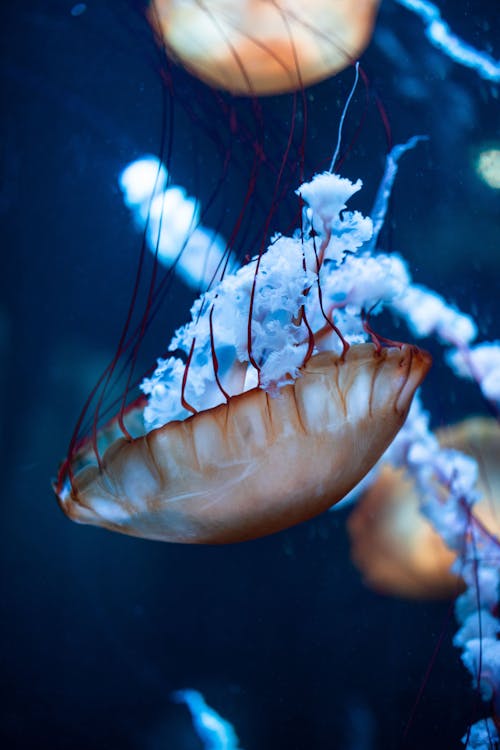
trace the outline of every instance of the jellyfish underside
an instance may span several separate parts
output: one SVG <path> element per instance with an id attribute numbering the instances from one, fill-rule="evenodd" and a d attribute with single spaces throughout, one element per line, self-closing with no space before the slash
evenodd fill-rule
<path id="1" fill-rule="evenodd" d="M 168 542 L 221 544 L 239 542 L 271 534 L 318 515 L 340 500 L 365 474 L 378 459 L 403 424 L 414 393 L 430 366 L 430 356 L 414 347 L 376 349 L 371 343 L 352 346 L 343 357 L 327 351 L 313 356 L 302 369 L 301 376 L 273 397 L 258 387 L 229 399 L 226 403 L 198 413 L 185 420 L 171 422 L 136 439 L 114 439 L 98 464 L 90 444 L 73 460 L 74 473 L 58 494 L 62 509 L 73 520 L 140 537 Z"/>
<path id="2" fill-rule="evenodd" d="M 149 7 L 150 22 L 171 57 L 208 84 L 241 95 L 266 95 L 293 91 L 322 80 L 349 66 L 364 50 L 370 39 L 379 0 L 280 0 L 214 0 L 210 2 L 169 0 L 154 0 Z"/>
<path id="3" fill-rule="evenodd" d="M 414 482 L 401 470 L 385 464 L 376 481 L 361 498 L 349 519 L 348 525 L 352 546 L 351 557 L 363 574 L 365 583 L 379 592 L 409 598 L 448 598 L 456 595 L 465 587 L 461 577 L 449 570 L 456 556 L 446 545 L 427 519 L 419 512 L 419 496 Z M 437 431 L 436 435 L 441 447 L 461 451 L 477 460 L 479 474 L 478 489 L 481 495 L 473 510 L 474 515 L 489 532 L 498 536 L 500 529 L 500 473 L 498 469 L 498 458 L 500 451 L 500 432 L 496 420 L 476 417 L 467 419 L 460 423 Z M 442 487 L 436 478 L 436 491 L 446 497 L 446 487 Z"/>

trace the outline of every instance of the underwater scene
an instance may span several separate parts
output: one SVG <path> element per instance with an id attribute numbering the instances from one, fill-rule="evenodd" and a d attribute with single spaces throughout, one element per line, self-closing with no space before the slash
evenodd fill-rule
<path id="1" fill-rule="evenodd" d="M 174 750 L 500 750 L 500 17 L 498 0 L 27 0 L 1 4 L 1 215 L 3 241 L 0 310 L 2 448 L 0 639 L 0 743 L 3 748 Z"/>

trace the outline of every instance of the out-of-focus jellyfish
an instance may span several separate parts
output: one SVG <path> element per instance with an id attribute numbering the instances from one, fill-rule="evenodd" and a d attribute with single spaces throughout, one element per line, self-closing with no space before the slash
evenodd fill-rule
<path id="1" fill-rule="evenodd" d="M 380 261 L 361 258 L 356 269 L 356 254 L 374 233 L 371 219 L 346 208 L 346 203 L 362 186 L 327 171 L 297 190 L 306 205 L 302 227 L 293 237 L 275 236 L 267 251 L 224 279 L 194 302 L 191 323 L 177 331 L 169 350 L 185 351 L 186 361 L 173 357 L 159 361 L 155 374 L 141 384 L 150 401 L 137 404 L 79 447 L 74 445 L 55 486 L 62 509 L 74 520 L 145 538 L 186 543 L 222 543 L 242 541 L 272 533 L 317 515 L 341 499 L 377 461 L 403 424 L 414 393 L 430 366 L 430 357 L 413 346 L 360 343 L 368 338 L 362 312 L 400 294 L 407 280 L 401 263 L 384 255 Z"/>
<path id="2" fill-rule="evenodd" d="M 322 80 L 342 70 L 358 59 L 370 40 L 379 0 L 218 0 L 202 2 L 197 0 L 152 0 L 149 10 L 150 21 L 171 57 L 199 78 L 213 86 L 238 94 L 265 95 L 292 91 Z"/>
<path id="3" fill-rule="evenodd" d="M 500 189 L 500 147 L 492 147 L 490 148 L 485 148 L 480 150 L 476 160 L 476 171 L 481 180 L 493 189 Z"/>
<path id="4" fill-rule="evenodd" d="M 366 584 L 382 593 L 414 598 L 454 597 L 464 587 L 459 571 L 451 572 L 452 565 L 458 555 L 446 546 L 442 538 L 420 511 L 422 502 L 415 481 L 404 470 L 385 463 L 375 481 L 359 499 L 348 520 L 352 559 L 362 573 Z M 441 448 L 454 449 L 474 458 L 478 465 L 479 475 L 477 489 L 481 497 L 474 506 L 474 517 L 491 534 L 500 538 L 500 428 L 495 420 L 477 417 L 438 431 L 436 435 Z M 431 478 L 436 492 L 445 498 L 448 489 L 441 481 L 441 477 L 435 475 Z"/>

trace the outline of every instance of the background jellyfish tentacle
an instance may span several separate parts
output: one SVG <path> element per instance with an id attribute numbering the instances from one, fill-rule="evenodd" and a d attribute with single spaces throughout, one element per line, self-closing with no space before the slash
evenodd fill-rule
<path id="1" fill-rule="evenodd" d="M 226 269 L 230 272 L 235 263 L 226 252 L 226 243 L 216 232 L 200 225 L 199 207 L 195 199 L 187 197 L 181 186 L 167 185 L 168 176 L 165 167 L 154 156 L 145 156 L 128 165 L 120 174 L 120 186 L 123 192 L 126 205 L 131 210 L 140 231 L 147 229 L 147 240 L 149 248 L 155 253 L 159 261 L 167 266 L 175 266 L 175 271 L 184 282 L 195 289 L 207 287 L 217 280 L 217 274 L 221 275 Z"/>
<path id="2" fill-rule="evenodd" d="M 426 23 L 425 32 L 427 37 L 435 46 L 454 61 L 467 67 L 474 69 L 481 77 L 497 84 L 500 80 L 500 62 L 487 53 L 476 49 L 453 33 L 449 26 L 443 18 L 437 5 L 427 0 L 393 0 L 397 3 L 419 16 Z"/>
<path id="3" fill-rule="evenodd" d="M 225 719 L 206 703 L 203 696 L 199 691 L 192 689 L 176 690 L 172 695 L 172 700 L 179 703 L 184 703 L 190 711 L 195 731 L 204 744 L 204 750 L 242 750 L 236 733 L 231 723 Z"/>

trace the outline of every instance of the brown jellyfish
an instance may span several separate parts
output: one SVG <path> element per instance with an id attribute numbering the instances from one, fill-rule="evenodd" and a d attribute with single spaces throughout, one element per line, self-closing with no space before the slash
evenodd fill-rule
<path id="1" fill-rule="evenodd" d="M 314 236 L 275 237 L 267 249 L 198 297 L 191 309 L 191 321 L 176 332 L 167 351 L 180 351 L 186 357 L 159 359 L 152 378 L 142 380 L 141 388 L 150 400 L 139 399 L 127 407 L 129 394 L 135 390 L 133 379 L 137 353 L 155 299 L 152 292 L 135 338 L 127 337 L 130 311 L 115 356 L 90 395 L 80 416 L 55 488 L 61 508 L 71 519 L 139 537 L 170 542 L 223 544 L 244 541 L 280 531 L 320 514 L 345 496 L 376 463 L 405 421 L 414 394 L 430 367 L 431 357 L 413 346 L 378 339 L 366 321 L 362 307 L 380 288 L 361 284 L 356 307 L 352 278 L 344 266 L 344 223 L 349 225 L 349 249 L 363 244 L 372 228 L 359 211 L 345 213 L 347 200 L 361 185 L 327 171 L 300 186 L 299 193 L 310 208 L 308 220 L 316 219 Z M 344 277 L 346 300 L 328 301 L 321 288 L 334 273 Z M 111 388 L 119 364 L 125 368 L 126 386 L 119 397 L 103 406 L 107 388 Z M 335 321 L 348 321 L 350 336 L 370 335 L 373 343 L 350 345 Z M 119 404 L 118 414 L 101 430 L 99 418 Z M 89 432 L 90 404 L 96 405 Z M 349 316 L 341 309 L 349 303 Z"/>
<path id="2" fill-rule="evenodd" d="M 359 57 L 369 43 L 380 0 L 209 0 L 152 0 L 148 12 L 149 20 L 170 56 L 196 76 L 210 85 L 238 95 L 267 95 L 293 91 L 320 81 L 344 69 Z"/>
<path id="3" fill-rule="evenodd" d="M 385 465 L 376 481 L 361 498 L 348 520 L 352 560 L 362 573 L 367 585 L 381 593 L 410 598 L 445 598 L 454 596 L 463 589 L 463 580 L 449 571 L 455 556 L 419 511 L 419 498 L 413 480 L 406 475 L 404 470 Z M 491 534 L 500 535 L 500 431 L 497 420 L 477 417 L 468 419 L 456 425 L 437 431 L 437 437 L 442 447 L 459 450 L 473 457 L 478 462 L 479 474 L 478 489 L 483 495 L 473 508 L 474 515 Z"/>
<path id="4" fill-rule="evenodd" d="M 350 347 L 342 357 L 327 351 L 312 356 L 302 369 L 301 376 L 273 397 L 259 387 L 229 398 L 226 403 L 197 413 L 183 421 L 174 421 L 134 439 L 123 439 L 122 428 L 115 419 L 98 437 L 103 458 L 96 458 L 95 444 L 90 440 L 63 466 L 56 489 L 62 510 L 73 520 L 140 537 L 171 542 L 220 544 L 238 542 L 274 533 L 315 516 L 340 500 L 366 473 L 382 454 L 405 420 L 414 392 L 430 368 L 430 356 L 409 345 L 380 349 L 369 343 Z M 128 430 L 140 411 L 139 407 L 128 415 Z"/>

